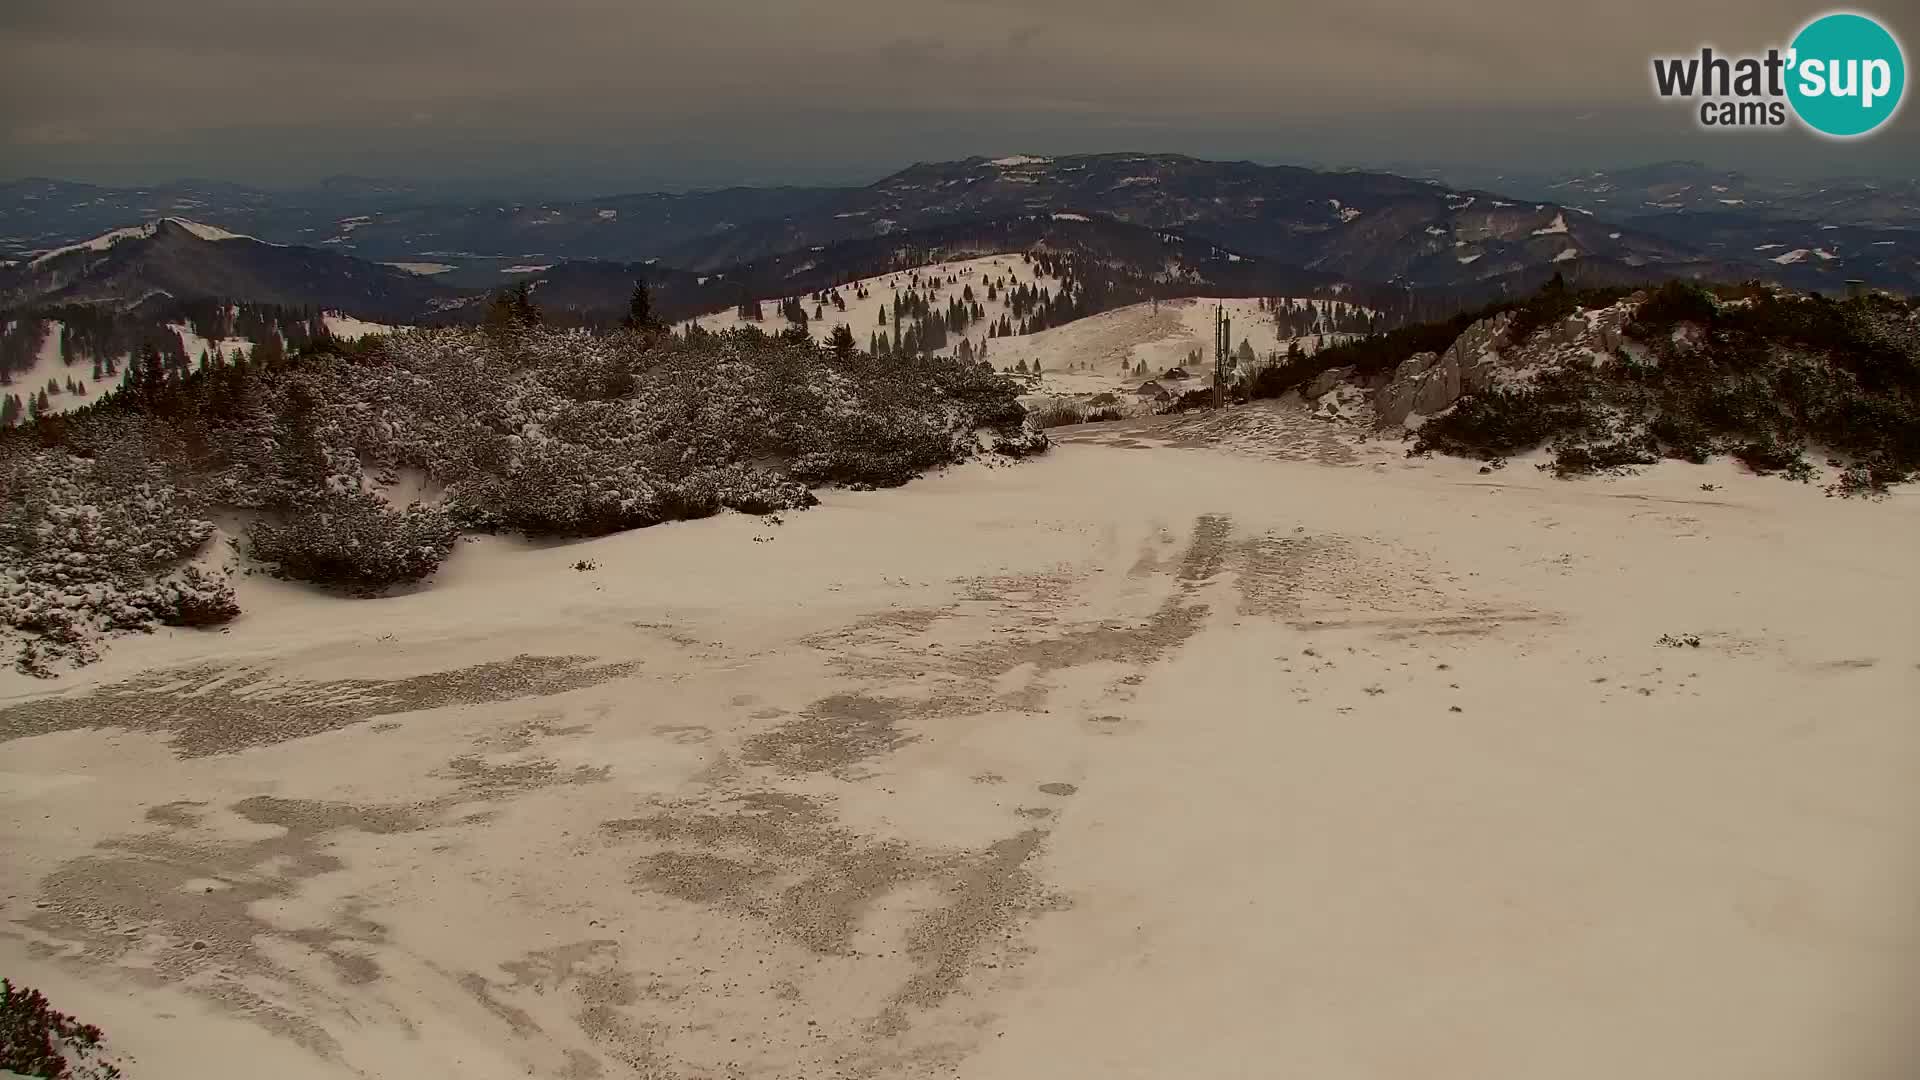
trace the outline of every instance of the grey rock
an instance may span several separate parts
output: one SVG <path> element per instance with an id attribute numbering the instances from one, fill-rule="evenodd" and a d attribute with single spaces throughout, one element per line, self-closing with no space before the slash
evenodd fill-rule
<path id="1" fill-rule="evenodd" d="M 1399 364 L 1391 380 L 1374 395 L 1374 409 L 1382 427 L 1403 423 L 1414 412 L 1430 415 L 1450 407 L 1465 393 L 1490 384 L 1493 371 L 1499 364 L 1511 315 L 1506 312 L 1473 324 L 1442 354 L 1418 353 Z"/>
<path id="2" fill-rule="evenodd" d="M 1354 370 L 1350 365 L 1329 370 L 1318 375 L 1308 383 L 1303 392 L 1303 397 L 1310 401 L 1318 399 L 1331 391 L 1338 385 L 1352 375 Z"/>

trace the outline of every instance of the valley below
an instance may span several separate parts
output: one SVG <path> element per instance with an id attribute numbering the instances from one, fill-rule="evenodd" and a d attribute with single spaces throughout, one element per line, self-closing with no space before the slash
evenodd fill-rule
<path id="1" fill-rule="evenodd" d="M 1879 501 L 1824 498 L 1817 487 L 1755 476 L 1727 459 L 1568 482 L 1527 465 L 1406 457 L 1404 445 L 1278 400 L 1212 413 L 1055 428 L 1053 450 L 1029 461 L 973 460 L 893 491 L 824 490 L 806 513 L 714 516 L 570 543 L 465 537 L 429 585 L 356 600 L 261 576 L 235 579 L 242 615 L 223 630 L 158 629 L 51 683 L 0 673 L 0 968 L 102 1028 L 128 1076 L 583 1078 L 1488 1077 L 1896 1080 L 1913 1074 L 1909 1021 L 1920 1003 L 1920 787 L 1920 618 L 1920 504 L 1908 486 Z"/>

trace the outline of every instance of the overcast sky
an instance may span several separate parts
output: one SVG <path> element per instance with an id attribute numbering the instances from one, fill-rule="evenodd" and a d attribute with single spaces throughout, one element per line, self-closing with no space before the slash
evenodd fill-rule
<path id="1" fill-rule="evenodd" d="M 1696 130 L 1685 106 L 1655 103 L 1648 71 L 1652 54 L 1777 46 L 1821 6 L 1775 0 L 1337 0 L 531 0 L 0 0 L 0 174 L 141 183 L 188 175 L 282 186 L 342 173 L 402 177 L 467 189 L 514 184 L 584 192 L 743 183 L 868 181 L 913 161 L 1016 152 L 1160 151 L 1333 166 L 1426 162 L 1544 171 L 1691 158 L 1759 172 L 1904 175 L 1920 173 L 1920 109 L 1910 108 L 1872 140 L 1841 145 L 1797 133 L 1707 135 Z M 1897 17 L 1913 7 L 1903 0 L 1881 12 Z"/>

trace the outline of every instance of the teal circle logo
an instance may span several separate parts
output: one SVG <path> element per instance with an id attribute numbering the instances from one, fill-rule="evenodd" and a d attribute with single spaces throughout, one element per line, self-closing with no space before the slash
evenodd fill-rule
<path id="1" fill-rule="evenodd" d="M 1870 17 L 1852 13 L 1835 13 L 1819 17 L 1802 28 L 1791 44 L 1788 97 L 1800 120 L 1819 133 L 1836 138 L 1849 138 L 1870 133 L 1890 120 L 1899 109 L 1905 90 L 1905 61 L 1899 43 L 1887 29 Z"/>

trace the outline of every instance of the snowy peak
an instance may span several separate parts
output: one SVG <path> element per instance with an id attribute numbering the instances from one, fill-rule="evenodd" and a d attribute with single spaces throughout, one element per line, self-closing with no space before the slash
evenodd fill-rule
<path id="1" fill-rule="evenodd" d="M 80 252 L 104 252 L 125 241 L 150 238 L 156 233 L 158 222 L 140 226 L 113 230 L 81 243 L 51 250 L 40 254 L 30 261 L 29 266 L 37 267 L 67 255 Z"/>
<path id="2" fill-rule="evenodd" d="M 67 255 L 83 252 L 103 253 L 124 242 L 151 239 L 168 232 L 184 233 L 200 240 L 214 242 L 257 239 L 179 217 L 168 216 L 143 225 L 113 230 L 83 242 L 45 252 L 32 259 L 28 265 L 38 267 Z"/>
<path id="3" fill-rule="evenodd" d="M 183 230 L 200 239 L 211 242 L 220 242 L 236 240 L 260 241 L 253 237 L 235 233 L 213 226 L 203 224 L 178 217 L 166 217 L 156 223 L 157 227 L 173 227 Z"/>
<path id="4" fill-rule="evenodd" d="M 273 244 L 182 217 L 168 216 L 137 226 L 112 230 L 84 242 L 42 253 L 23 266 L 0 268 L 0 310 L 62 304 L 99 304 L 130 311 L 152 300 L 214 299 L 295 306 L 318 306 L 385 318 L 408 318 L 453 291 L 416 275 L 335 252 L 306 247 Z"/>

